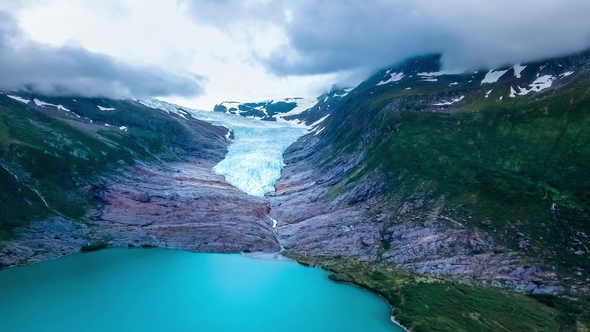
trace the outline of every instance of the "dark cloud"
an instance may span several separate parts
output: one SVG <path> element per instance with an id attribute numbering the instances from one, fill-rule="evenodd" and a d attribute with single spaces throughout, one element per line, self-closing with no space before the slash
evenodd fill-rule
<path id="1" fill-rule="evenodd" d="M 444 0 L 325 0 L 320 2 L 311 0 L 281 1 L 228 0 L 224 1 L 201 0 L 195 2 L 204 7 L 214 2 L 216 17 L 224 18 L 223 12 L 231 13 L 232 20 L 210 21 L 219 25 L 239 22 L 241 17 L 254 17 L 258 12 L 267 13 L 257 19 L 271 21 L 282 26 L 288 39 L 287 44 L 277 49 L 269 56 L 259 57 L 260 61 L 271 71 L 279 75 L 304 75 L 351 71 L 371 71 L 395 63 L 412 56 L 430 53 L 443 53 L 443 65 L 448 69 L 465 69 L 496 66 L 557 56 L 584 50 L 590 47 L 590 0 Z M 200 21 L 196 8 L 190 12 Z"/>
<path id="2" fill-rule="evenodd" d="M 0 87 L 7 89 L 22 89 L 37 93 L 49 95 L 71 95 L 93 97 L 97 96 L 114 98 L 131 97 L 169 96 L 173 95 L 189 97 L 203 94 L 204 90 L 202 86 L 203 78 L 195 75 L 178 75 L 156 68 L 135 66 L 121 62 L 109 56 L 90 52 L 84 48 L 72 46 L 57 47 L 43 44 L 26 39 L 15 21 L 10 14 L 0 11 Z"/>

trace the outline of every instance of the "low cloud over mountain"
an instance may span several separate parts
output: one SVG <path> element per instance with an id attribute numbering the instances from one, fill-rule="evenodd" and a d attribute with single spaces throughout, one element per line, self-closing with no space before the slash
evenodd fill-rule
<path id="1" fill-rule="evenodd" d="M 89 51 L 80 47 L 68 46 L 56 47 L 29 40 L 24 36 L 15 19 L 9 13 L 0 11 L 0 73 L 1 78 L 0 89 L 23 89 L 31 92 L 49 95 L 72 95 L 92 97 L 98 96 L 116 98 L 122 97 L 179 96 L 196 96 L 204 94 L 203 77 L 195 75 L 182 75 L 171 73 L 159 68 L 137 66 L 122 62 L 113 57 Z"/>
<path id="2" fill-rule="evenodd" d="M 295 75 L 308 75 L 346 71 L 371 71 L 391 64 L 412 56 L 430 53 L 442 53 L 445 67 L 455 69 L 490 67 L 563 55 L 590 48 L 590 25 L 586 16 L 590 11 L 590 2 L 586 0 L 523 0 L 519 1 L 433 0 L 416 1 L 412 0 L 379 0 L 357 1 L 328 0 L 320 2 L 308 0 L 292 1 L 203 0 L 186 2 L 192 16 L 197 22 L 214 24 L 223 29 L 227 25 L 245 23 L 254 20 L 268 21 L 282 28 L 285 35 L 285 44 L 277 48 L 269 55 L 259 56 L 259 60 L 272 72 L 280 76 Z"/>

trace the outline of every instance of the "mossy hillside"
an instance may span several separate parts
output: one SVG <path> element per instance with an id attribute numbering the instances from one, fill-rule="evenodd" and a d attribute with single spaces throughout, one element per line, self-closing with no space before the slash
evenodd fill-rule
<path id="1" fill-rule="evenodd" d="M 91 119 L 95 124 L 103 125 L 107 124 L 115 127 L 126 126 L 128 136 L 134 143 L 139 145 L 147 152 L 168 160 L 176 160 L 178 156 L 171 155 L 168 150 L 172 146 L 190 150 L 190 144 L 194 137 L 184 121 L 177 121 L 181 118 L 174 114 L 167 114 L 161 111 L 143 105 L 136 101 L 130 100 L 117 100 L 94 98 L 62 98 L 28 95 L 23 96 L 29 99 L 37 98 L 45 102 L 63 106 L 80 116 L 79 121 L 88 123 Z M 46 106 L 41 110 L 57 118 L 64 118 L 69 115 L 50 106 Z M 101 110 L 98 106 L 105 108 L 111 110 Z"/>
<path id="2" fill-rule="evenodd" d="M 332 141 L 337 157 L 363 150 L 367 158 L 330 192 L 330 198 L 334 198 L 343 187 L 352 185 L 370 174 L 380 174 L 382 197 L 407 199 L 427 183 L 431 196 L 446 196 L 445 213 L 468 227 L 489 232 L 512 249 L 528 251 L 562 267 L 564 271 L 590 270 L 590 261 L 575 254 L 578 250 L 585 250 L 585 235 L 590 234 L 589 204 L 590 198 L 590 129 L 590 108 L 589 77 L 581 77 L 565 86 L 538 94 L 514 98 L 484 97 L 483 89 L 462 92 L 472 97 L 445 110 L 432 110 L 426 106 L 433 98 L 431 94 L 403 97 L 397 87 L 375 95 L 365 93 L 344 103 L 347 111 L 343 116 L 356 119 L 342 122 L 340 128 L 330 127 L 335 137 Z M 510 86 L 499 85 L 494 88 L 499 94 Z"/>
<path id="3" fill-rule="evenodd" d="M 5 236 L 14 226 L 21 226 L 32 220 L 36 220 L 46 215 L 55 213 L 45 206 L 41 199 L 32 189 L 38 190 L 50 207 L 67 217 L 78 219 L 84 216 L 87 209 L 95 204 L 86 191 L 90 184 L 98 180 L 100 176 L 124 163 L 131 166 L 134 162 L 133 154 L 125 147 L 107 143 L 102 134 L 109 136 L 108 132 L 99 131 L 94 135 L 82 132 L 67 124 L 0 95 L 0 127 L 2 131 L 0 138 L 0 160 L 5 167 L 17 176 L 18 180 L 6 170 L 2 170 L 1 183 L 4 213 L 0 214 L 0 226 Z"/>
<path id="4" fill-rule="evenodd" d="M 39 97 L 40 100 L 68 108 L 72 113 L 63 111 L 51 106 L 37 108 L 0 95 L 0 163 L 17 176 L 18 180 L 5 169 L 0 170 L 0 197 L 3 212 L 0 216 L 0 239 L 9 237 L 11 229 L 56 213 L 72 219 L 82 220 L 89 209 L 97 206 L 98 202 L 92 199 L 92 189 L 100 183 L 102 177 L 109 176 L 119 168 L 133 165 L 138 161 L 158 164 L 162 160 L 177 160 L 185 156 L 207 153 L 213 139 L 222 139 L 213 129 L 201 131 L 197 121 L 186 121 L 131 101 L 96 100 L 80 98 L 75 99 Z M 101 111 L 96 104 L 116 109 L 112 111 Z M 41 198 L 32 190 L 37 190 L 47 202 L 50 208 L 46 207 Z M 128 131 L 120 130 L 117 126 L 126 126 Z"/>
<path id="5" fill-rule="evenodd" d="M 415 274 L 378 264 L 370 264 L 350 258 L 313 258 L 300 256 L 287 251 L 285 255 L 307 265 L 319 266 L 332 272 L 331 279 L 341 282 L 349 282 L 383 295 L 393 307 L 396 320 L 414 332 L 428 331 L 584 331 L 578 327 L 590 326 L 590 305 L 587 299 L 550 296 L 530 296 L 509 292 L 499 289 L 481 287 L 462 284 L 441 278 L 437 278 Z"/>

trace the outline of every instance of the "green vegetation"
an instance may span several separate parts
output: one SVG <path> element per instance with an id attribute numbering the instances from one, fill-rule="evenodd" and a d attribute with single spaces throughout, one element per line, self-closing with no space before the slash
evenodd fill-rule
<path id="1" fill-rule="evenodd" d="M 355 183 L 369 174 L 379 174 L 382 185 L 380 189 L 384 199 L 401 198 L 402 202 L 427 186 L 430 197 L 446 196 L 444 213 L 468 227 L 488 232 L 512 249 L 525 250 L 559 267 L 565 272 L 590 271 L 590 260 L 581 258 L 575 253 L 585 249 L 590 229 L 590 134 L 590 81 L 583 77 L 565 87 L 539 94 L 500 101 L 496 98 L 484 98 L 483 93 L 445 111 L 433 111 L 427 108 L 429 95 L 402 97 L 398 90 L 386 91 L 379 95 L 362 97 L 349 101 L 345 107 L 354 121 L 345 121 L 334 142 L 339 155 L 365 150 L 367 157 L 359 166 L 351 171 L 346 179 L 328 192 L 329 199 L 335 198 L 343 186 Z M 463 93 L 478 93 L 474 88 Z M 369 136 L 365 141 L 357 139 Z"/>
<path id="2" fill-rule="evenodd" d="M 299 256 L 288 252 L 284 254 L 306 265 L 320 266 L 333 272 L 330 279 L 343 282 L 350 282 L 375 292 L 385 297 L 393 307 L 396 321 L 415 332 L 430 331 L 584 331 L 584 327 L 590 326 L 590 302 L 586 299 L 574 299 L 552 296 L 537 296 L 531 297 L 502 290 L 462 284 L 443 279 L 416 275 L 405 271 L 397 270 L 378 264 L 368 264 L 354 259 L 314 258 Z"/>
<path id="3" fill-rule="evenodd" d="M 199 138 L 191 126 L 198 126 L 186 121 L 177 121 L 174 117 L 131 101 L 100 100 L 79 98 L 75 102 L 71 99 L 38 97 L 44 101 L 59 105 L 64 105 L 74 113 L 60 111 L 51 106 L 45 106 L 41 112 L 0 94 L 0 164 L 4 166 L 0 170 L 0 240 L 10 238 L 12 228 L 25 225 L 31 221 L 59 214 L 68 218 L 83 221 L 87 211 L 100 203 L 92 199 L 92 190 L 102 179 L 121 167 L 132 166 L 139 160 L 143 162 L 158 162 L 162 160 L 177 160 L 183 156 L 196 151 L 200 153 L 209 146 L 206 139 L 198 145 L 194 144 Z M 111 111 L 100 111 L 97 104 L 116 109 Z M 119 130 L 118 126 L 128 126 L 128 131 Z M 105 123 L 112 125 L 106 128 Z"/>
<path id="4" fill-rule="evenodd" d="M 106 172 L 118 166 L 120 162 L 134 164 L 134 159 L 126 149 L 107 144 L 98 131 L 95 135 L 82 132 L 63 122 L 31 109 L 15 101 L 3 100 L 0 106 L 0 126 L 3 130 L 0 143 L 0 161 L 4 167 L 17 176 L 17 178 L 4 169 L 0 171 L 0 181 L 3 212 L 0 216 L 0 229 L 4 239 L 13 227 L 25 225 L 29 222 L 55 213 L 52 209 L 68 217 L 76 219 L 82 218 L 88 208 L 94 205 L 86 191 L 88 186 Z M 37 190 L 51 208 L 47 208 L 41 198 L 33 190 Z"/>

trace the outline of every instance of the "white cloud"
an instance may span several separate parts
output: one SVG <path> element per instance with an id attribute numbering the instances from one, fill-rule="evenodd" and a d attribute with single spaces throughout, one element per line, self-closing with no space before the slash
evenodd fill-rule
<path id="1" fill-rule="evenodd" d="M 313 97 L 334 83 L 356 83 L 374 70 L 416 55 L 437 52 L 443 53 L 443 62 L 448 68 L 475 67 L 481 66 L 493 68 L 498 65 L 520 63 L 582 50 L 590 46 L 590 24 L 586 15 L 590 10 L 590 2 L 586 0 L 444 0 L 357 0 L 326 0 L 320 3 L 310 0 L 287 1 L 283 0 L 68 0 L 57 1 L 43 0 L 15 1 L 0 0 L 0 9 L 8 7 L 18 14 L 20 24 L 32 39 L 54 45 L 78 44 L 94 52 L 104 53 L 139 65 L 164 67 L 171 70 L 204 75 L 206 95 L 195 99 L 176 99 L 193 107 L 208 108 L 224 100 L 254 100 L 300 96 Z"/>
<path id="2" fill-rule="evenodd" d="M 24 7 L 18 12 L 19 24 L 32 39 L 57 46 L 70 44 L 74 41 L 90 51 L 105 53 L 122 60 L 148 66 L 159 66 L 172 70 L 199 74 L 206 78 L 205 87 L 206 95 L 191 99 L 179 97 L 171 100 L 199 108 L 212 109 L 213 105 L 224 100 L 241 100 L 245 101 L 296 96 L 314 96 L 331 85 L 336 78 L 332 74 L 306 77 L 278 77 L 269 73 L 253 55 L 267 56 L 286 40 L 283 31 L 265 20 L 254 20 L 243 26 L 229 25 L 223 30 L 213 25 L 196 22 L 187 15 L 185 2 L 173 0 L 143 1 L 131 0 L 111 0 L 91 1 L 65 0 L 61 1 L 40 1 Z M 257 5 L 255 1 L 247 6 Z M 232 19 L 229 12 L 226 19 Z"/>

